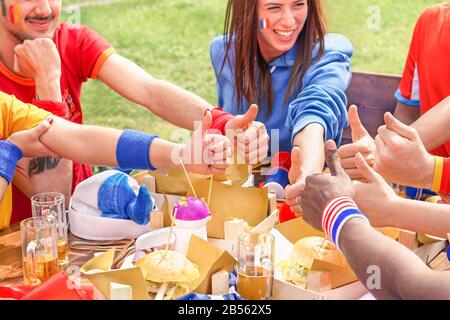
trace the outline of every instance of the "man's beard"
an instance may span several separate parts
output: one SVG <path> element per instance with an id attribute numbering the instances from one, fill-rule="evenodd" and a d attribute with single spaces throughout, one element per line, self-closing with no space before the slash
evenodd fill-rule
<path id="1" fill-rule="evenodd" d="M 14 37 L 20 41 L 20 42 L 24 42 L 26 40 L 33 40 L 37 38 L 48 38 L 52 39 L 53 38 L 54 30 L 51 31 L 49 35 L 33 35 L 25 33 L 20 32 L 16 32 L 12 30 L 10 30 Z M 50 15 L 52 16 L 44 17 L 38 17 L 40 16 L 33 17 L 29 17 L 25 18 L 25 21 L 32 20 L 40 20 L 44 21 L 46 20 L 51 21 L 55 19 L 55 15 Z"/>
<path id="2" fill-rule="evenodd" d="M 32 35 L 24 33 L 18 32 L 17 32 L 10 30 L 11 34 L 21 43 L 22 43 L 26 40 L 33 40 L 39 38 L 47 38 L 52 39 L 53 37 L 54 31 L 52 31 L 50 35 Z"/>

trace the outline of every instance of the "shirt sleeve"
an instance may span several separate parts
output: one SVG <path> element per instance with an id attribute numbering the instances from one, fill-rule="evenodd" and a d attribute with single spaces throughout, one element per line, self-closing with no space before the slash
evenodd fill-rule
<path id="1" fill-rule="evenodd" d="M 40 109 L 35 106 L 30 104 L 26 104 L 17 99 L 13 96 L 4 95 L 0 95 L 0 99 L 1 101 L 4 131 L 4 139 L 16 132 L 32 128 L 41 122 L 51 114 L 44 110 Z"/>
<path id="2" fill-rule="evenodd" d="M 213 68 L 216 78 L 217 89 L 218 101 L 219 106 L 223 107 L 223 103 L 222 86 L 220 81 L 220 77 L 219 73 L 222 65 L 222 61 L 224 52 L 224 46 L 223 37 L 217 37 L 211 41 L 210 48 L 210 57 Z"/>
<path id="3" fill-rule="evenodd" d="M 403 73 L 399 86 L 397 90 L 394 95 L 397 100 L 404 105 L 418 107 L 420 106 L 420 91 L 418 73 L 418 51 L 421 45 L 421 39 L 423 15 L 422 15 L 416 24 L 413 35 L 408 54 Z"/>
<path id="4" fill-rule="evenodd" d="M 303 88 L 299 95 L 288 105 L 288 114 L 285 125 L 292 131 L 292 143 L 296 135 L 308 125 L 314 123 L 320 124 L 324 129 L 324 140 L 334 139 L 339 145 L 343 130 L 347 124 L 347 99 L 345 93 L 351 79 L 350 64 L 351 48 L 347 54 L 337 51 L 333 51 L 326 54 L 308 69 L 303 78 Z"/>
<path id="5" fill-rule="evenodd" d="M 107 40 L 102 37 L 95 31 L 87 27 L 82 27 L 82 31 L 79 48 L 79 60 L 82 77 L 83 82 L 88 80 L 88 78 L 96 79 L 99 71 L 103 65 L 103 64 L 115 51 L 112 47 Z"/>

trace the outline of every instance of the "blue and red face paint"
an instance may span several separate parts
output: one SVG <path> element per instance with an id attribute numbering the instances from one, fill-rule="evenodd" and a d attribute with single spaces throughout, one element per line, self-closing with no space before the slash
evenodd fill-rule
<path id="1" fill-rule="evenodd" d="M 270 28 L 270 24 L 269 19 L 260 19 L 259 24 L 260 29 L 262 30 Z"/>

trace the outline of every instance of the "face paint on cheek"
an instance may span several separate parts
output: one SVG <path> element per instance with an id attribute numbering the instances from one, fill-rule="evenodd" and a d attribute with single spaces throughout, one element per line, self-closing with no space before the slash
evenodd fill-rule
<path id="1" fill-rule="evenodd" d="M 262 30 L 270 28 L 270 24 L 269 19 L 260 19 L 259 26 L 261 30 Z"/>
<path id="2" fill-rule="evenodd" d="M 6 17 L 7 13 L 5 2 L 5 0 L 0 0 L 1 1 L 1 5 L 2 15 L 4 17 Z"/>
<path id="3" fill-rule="evenodd" d="M 20 13 L 20 4 L 14 4 L 9 7 L 9 20 L 11 24 L 14 24 L 19 21 Z"/>

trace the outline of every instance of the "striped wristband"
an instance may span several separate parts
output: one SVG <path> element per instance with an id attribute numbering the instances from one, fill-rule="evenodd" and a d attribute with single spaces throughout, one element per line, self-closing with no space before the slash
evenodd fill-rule
<path id="1" fill-rule="evenodd" d="M 333 198 L 325 205 L 322 216 L 322 227 L 326 235 L 330 240 L 334 242 L 338 250 L 340 250 L 339 245 L 339 235 L 345 223 L 351 219 L 357 217 L 362 218 L 368 221 L 368 219 L 360 212 L 352 198 L 347 196 L 338 196 Z"/>
<path id="2" fill-rule="evenodd" d="M 434 171 L 432 187 L 432 191 L 441 193 L 446 194 L 450 194 L 450 158 L 443 158 L 435 155 L 435 167 Z"/>

